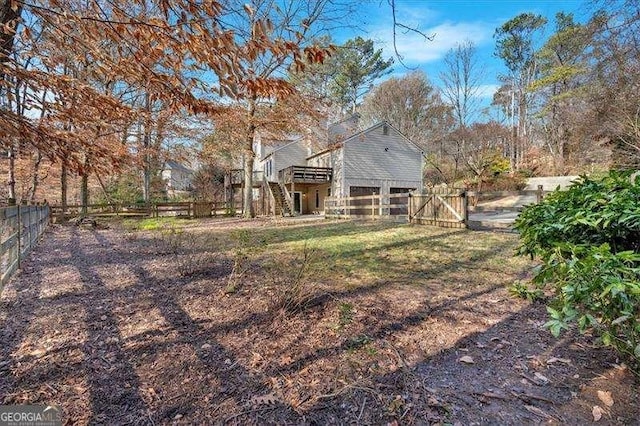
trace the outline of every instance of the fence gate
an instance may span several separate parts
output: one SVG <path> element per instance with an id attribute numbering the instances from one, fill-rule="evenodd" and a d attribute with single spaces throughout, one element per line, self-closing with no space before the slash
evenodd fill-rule
<path id="1" fill-rule="evenodd" d="M 463 190 L 447 188 L 432 188 L 428 192 L 419 194 L 412 194 L 409 200 L 409 222 L 414 223 L 451 228 L 466 228 L 468 220 L 467 198 L 466 194 Z"/>

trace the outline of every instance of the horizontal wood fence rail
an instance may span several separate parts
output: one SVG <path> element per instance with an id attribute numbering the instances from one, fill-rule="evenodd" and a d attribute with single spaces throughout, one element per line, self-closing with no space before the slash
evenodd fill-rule
<path id="1" fill-rule="evenodd" d="M 541 191 L 535 190 L 524 190 L 520 191 L 484 191 L 480 192 L 474 191 L 468 191 L 467 194 L 470 197 L 480 196 L 483 197 L 496 197 L 519 196 L 536 196 Z M 545 190 L 541 192 L 545 195 L 554 192 Z"/>
<path id="2" fill-rule="evenodd" d="M 348 197 L 325 197 L 324 210 L 326 218 L 357 218 L 380 219 L 407 220 L 408 216 L 408 205 L 409 193 L 401 193 L 397 194 L 371 195 Z"/>
<path id="3" fill-rule="evenodd" d="M 115 216 L 119 217 L 136 216 L 149 216 L 153 217 L 168 216 L 184 216 L 197 218 L 224 215 L 229 209 L 229 203 L 220 201 L 197 201 L 193 202 L 170 202 L 152 203 L 148 205 L 140 204 L 90 204 L 86 206 L 86 213 L 83 213 L 83 205 L 67 205 L 64 214 L 60 205 L 51 205 L 51 216 L 56 218 L 63 217 L 85 216 L 96 217 L 101 216 L 106 217 Z"/>
<path id="4" fill-rule="evenodd" d="M 0 244 L 0 268 L 1 272 L 0 285 L 0 291 L 19 267 L 22 259 L 29 254 L 44 232 L 49 222 L 50 208 L 46 205 L 41 206 L 15 206 L 0 208 L 0 227 L 1 231 Z"/>

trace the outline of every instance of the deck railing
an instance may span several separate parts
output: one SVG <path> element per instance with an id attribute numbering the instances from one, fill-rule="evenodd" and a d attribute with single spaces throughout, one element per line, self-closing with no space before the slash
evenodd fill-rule
<path id="1" fill-rule="evenodd" d="M 331 181 L 333 172 L 332 168 L 299 166 L 291 166 L 279 171 L 279 181 L 285 184 L 294 183 L 327 183 Z"/>

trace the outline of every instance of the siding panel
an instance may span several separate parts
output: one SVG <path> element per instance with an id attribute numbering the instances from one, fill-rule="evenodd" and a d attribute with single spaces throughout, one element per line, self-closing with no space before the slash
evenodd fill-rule
<path id="1" fill-rule="evenodd" d="M 421 151 L 415 146 L 409 142 L 392 127 L 388 127 L 388 135 L 383 135 L 383 126 L 380 125 L 345 143 L 343 148 L 344 152 L 344 172 L 345 184 L 351 186 L 366 186 L 366 181 L 371 183 L 367 186 L 395 187 L 420 187 L 422 180 L 422 166 L 423 162 Z M 379 181 L 385 181 L 387 185 L 379 185 Z"/>

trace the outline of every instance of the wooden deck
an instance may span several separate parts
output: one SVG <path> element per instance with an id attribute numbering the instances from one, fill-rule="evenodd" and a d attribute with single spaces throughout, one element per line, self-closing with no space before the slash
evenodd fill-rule
<path id="1" fill-rule="evenodd" d="M 296 183 L 319 184 L 332 182 L 333 168 L 298 166 L 290 166 L 290 167 L 283 169 L 278 172 L 280 181 L 285 184 Z"/>

